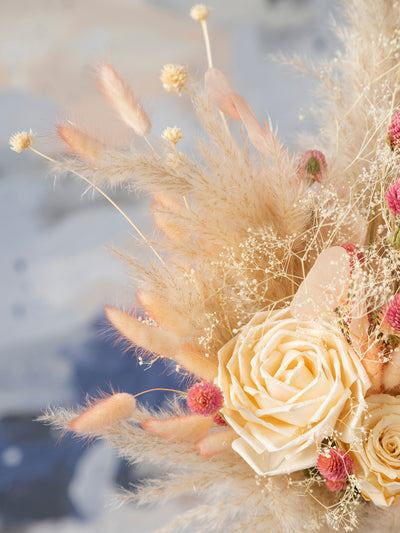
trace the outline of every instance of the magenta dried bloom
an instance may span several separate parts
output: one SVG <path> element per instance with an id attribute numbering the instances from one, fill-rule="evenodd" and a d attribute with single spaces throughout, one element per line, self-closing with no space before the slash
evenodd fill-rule
<path id="1" fill-rule="evenodd" d="M 351 272 L 353 272 L 357 261 L 362 265 L 364 263 L 365 259 L 364 252 L 363 254 L 362 250 L 355 245 L 350 243 L 347 243 L 340 246 L 345 249 L 347 252 L 349 256 L 350 262 L 350 268 Z"/>
<path id="2" fill-rule="evenodd" d="M 189 390 L 187 396 L 187 404 L 191 410 L 193 412 L 200 415 L 207 416 L 215 415 L 221 408 L 223 404 L 223 394 L 219 387 L 210 382 L 200 382 L 192 386 Z"/>
<path id="3" fill-rule="evenodd" d="M 392 184 L 385 194 L 385 199 L 393 216 L 400 216 L 400 177 L 397 181 Z"/>
<path id="4" fill-rule="evenodd" d="M 354 461 L 345 451 L 337 448 L 327 448 L 320 453 L 317 460 L 317 467 L 320 473 L 329 481 L 345 481 L 349 475 L 354 472 Z"/>
<path id="5" fill-rule="evenodd" d="M 386 304 L 382 310 L 383 314 L 383 318 L 382 323 L 385 327 L 390 329 L 394 333 L 400 333 L 400 293 L 398 293 Z"/>
<path id="6" fill-rule="evenodd" d="M 346 489 L 347 481 L 345 480 L 334 481 L 326 479 L 326 486 L 331 492 L 335 492 L 337 493 L 341 491 Z"/>
<path id="7" fill-rule="evenodd" d="M 218 413 L 214 416 L 214 423 L 218 426 L 228 426 L 228 424 L 222 416 Z"/>
<path id="8" fill-rule="evenodd" d="M 390 124 L 388 128 L 388 143 L 392 150 L 400 148 L 400 111 L 397 111 L 394 115 Z"/>
<path id="9" fill-rule="evenodd" d="M 327 171 L 327 165 L 325 157 L 323 153 L 317 150 L 309 150 L 301 155 L 297 168 L 297 174 L 299 178 L 303 179 L 306 177 L 313 179 L 321 184 L 322 179 Z"/>

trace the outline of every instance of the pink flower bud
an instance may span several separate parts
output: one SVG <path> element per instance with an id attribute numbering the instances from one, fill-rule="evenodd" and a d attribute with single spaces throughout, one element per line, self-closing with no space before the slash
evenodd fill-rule
<path id="1" fill-rule="evenodd" d="M 400 111 L 397 111 L 394 115 L 390 124 L 388 128 L 388 136 L 387 140 L 390 147 L 393 150 L 400 148 Z"/>
<path id="2" fill-rule="evenodd" d="M 218 426 L 228 426 L 228 424 L 222 416 L 218 413 L 214 416 L 214 423 Z"/>
<path id="3" fill-rule="evenodd" d="M 187 404 L 191 410 L 193 412 L 199 415 L 208 416 L 215 415 L 221 408 L 223 404 L 223 395 L 221 390 L 217 386 L 210 382 L 202 381 L 204 382 L 197 383 L 189 389 L 187 396 Z"/>
<path id="4" fill-rule="evenodd" d="M 391 185 L 385 194 L 385 199 L 393 216 L 395 217 L 400 215 L 400 177 L 398 180 Z"/>
<path id="5" fill-rule="evenodd" d="M 351 457 L 343 450 L 336 448 L 327 448 L 320 453 L 317 460 L 317 467 L 319 471 L 327 480 L 336 482 L 337 481 L 345 481 L 349 475 L 353 473 L 354 469 L 354 463 Z"/>
<path id="6" fill-rule="evenodd" d="M 386 304 L 382 310 L 383 317 L 382 321 L 382 325 L 387 329 L 394 333 L 400 333 L 400 293 L 398 293 Z"/>
<path id="7" fill-rule="evenodd" d="M 365 259 L 364 253 L 355 245 L 350 243 L 347 243 L 340 246 L 345 249 L 349 255 L 350 263 L 350 269 L 352 273 L 354 269 L 357 261 L 362 265 L 364 263 Z"/>
<path id="8" fill-rule="evenodd" d="M 327 165 L 325 157 L 323 153 L 317 150 L 309 150 L 301 155 L 297 168 L 297 174 L 300 179 L 309 178 L 313 179 L 321 184 L 322 179 L 325 175 L 327 171 Z"/>

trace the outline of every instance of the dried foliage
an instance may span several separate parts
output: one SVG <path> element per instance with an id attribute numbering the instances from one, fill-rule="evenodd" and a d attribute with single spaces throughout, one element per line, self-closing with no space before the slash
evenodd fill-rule
<path id="1" fill-rule="evenodd" d="M 105 150 L 95 162 L 67 159 L 66 166 L 99 186 L 123 186 L 143 191 L 154 198 L 153 215 L 160 232 L 151 242 L 159 257 L 145 266 L 131 257 L 132 277 L 142 291 L 160 300 L 158 322 L 167 330 L 176 331 L 177 322 L 160 309 L 170 309 L 173 317 L 184 316 L 186 342 L 203 357 L 216 361 L 218 352 L 257 311 L 284 307 L 289 303 L 320 253 L 332 246 L 351 242 L 363 251 L 366 267 L 352 290 L 355 299 L 364 299 L 367 304 L 361 314 L 378 312 L 392 294 L 399 292 L 400 254 L 386 239 L 396 226 L 384 199 L 385 191 L 400 173 L 399 152 L 389 150 L 386 141 L 388 126 L 399 105 L 400 4 L 393 0 L 347 0 L 344 4 L 349 25 L 335 28 L 344 48 L 323 70 L 321 77 L 322 106 L 318 113 L 321 129 L 303 148 L 318 148 L 326 154 L 328 170 L 321 183 L 298 179 L 296 158 L 291 157 L 267 127 L 268 149 L 261 154 L 249 144 L 243 131 L 241 141 L 203 91 L 191 85 L 189 90 L 198 117 L 206 136 L 198 141 L 198 160 L 179 151 L 176 144 L 163 141 L 139 154 Z M 232 450 L 206 460 L 186 443 L 163 439 L 143 429 L 140 423 L 151 417 L 162 418 L 180 415 L 178 403 L 169 411 L 151 413 L 140 407 L 128 421 L 115 424 L 94 435 L 111 443 L 130 461 L 149 461 L 174 469 L 165 478 L 148 481 L 125 496 L 139 503 L 155 503 L 194 490 L 201 498 L 199 505 L 159 532 L 168 533 L 193 522 L 194 531 L 302 532 L 334 529 L 351 530 L 355 524 L 346 520 L 354 506 L 354 498 L 343 499 L 339 518 L 301 484 L 285 476 L 256 479 L 253 471 Z M 59 410 L 47 413 L 43 420 L 65 429 L 76 414 Z M 364 504 L 356 508 L 362 524 L 378 516 L 379 512 Z M 399 511 L 392 510 L 392 521 L 399 520 Z"/>

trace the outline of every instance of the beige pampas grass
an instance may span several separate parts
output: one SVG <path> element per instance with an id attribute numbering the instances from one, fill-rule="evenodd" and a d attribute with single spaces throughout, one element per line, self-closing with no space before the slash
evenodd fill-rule
<path id="1" fill-rule="evenodd" d="M 100 88 L 104 94 L 110 101 L 118 113 L 121 119 L 139 135 L 144 137 L 151 129 L 151 123 L 146 113 L 135 97 L 131 90 L 124 80 L 120 77 L 109 63 L 103 63 L 98 69 L 97 73 Z"/>
<path id="2" fill-rule="evenodd" d="M 309 273 L 316 284 L 336 283 L 331 295 L 333 314 L 345 301 L 358 301 L 362 292 L 363 304 L 351 327 L 342 315 L 340 325 L 350 337 L 358 319 L 362 325 L 357 346 L 370 374 L 377 370 L 377 386 L 393 386 L 390 376 L 382 379 L 380 352 L 373 349 L 383 332 L 369 333 L 369 316 L 379 311 L 391 295 L 399 291 L 400 253 L 386 241 L 398 224 L 384 200 L 386 188 L 400 173 L 400 154 L 386 146 L 387 127 L 399 104 L 400 9 L 394 0 L 345 0 L 349 26 L 335 27 L 343 42 L 343 51 L 318 74 L 321 78 L 323 103 L 318 115 L 322 129 L 306 141 L 301 151 L 320 149 L 326 157 L 327 167 L 317 184 L 298 171 L 298 157 L 290 155 L 267 122 L 258 118 L 221 72 L 211 68 L 206 75 L 206 91 L 196 88 L 190 93 L 196 113 L 205 135 L 197 143 L 198 158 L 175 149 L 182 133 L 177 128 L 168 128 L 150 153 L 104 150 L 94 166 L 90 160 L 92 145 L 86 150 L 87 160 L 74 160 L 67 164 L 89 183 L 122 184 L 128 189 L 138 189 L 155 199 L 152 209 L 159 230 L 149 239 L 140 233 L 142 246 L 150 247 L 157 257 L 145 263 L 128 256 L 133 281 L 138 285 L 138 298 L 148 315 L 142 320 L 112 307 L 105 307 L 107 317 L 122 338 L 148 352 L 149 361 L 162 356 L 197 378 L 213 382 L 218 372 L 218 350 L 233 338 L 257 311 L 285 308 L 293 301 L 294 311 L 307 313 L 304 301 L 311 296 L 302 283 Z M 194 489 L 205 501 L 161 531 L 165 532 L 189 525 L 196 532 L 219 531 L 293 533 L 350 529 L 357 526 L 356 510 L 362 517 L 369 507 L 346 500 L 340 508 L 310 494 L 302 473 L 289 476 L 259 477 L 231 451 L 231 443 L 237 436 L 229 429 L 218 429 L 211 418 L 188 415 L 179 393 L 167 408 L 152 413 L 139 404 L 129 419 L 96 426 L 96 406 L 78 416 L 58 409 L 44 417 L 58 426 L 87 434 L 90 427 L 131 461 L 146 460 L 175 469 L 165 479 L 148 481 L 127 497 L 141 503 L 158 502 Z M 125 83 L 107 63 L 99 69 L 100 85 L 125 122 L 143 137 L 150 129 L 150 121 Z M 188 75 L 185 67 L 169 64 L 163 68 L 162 81 L 167 91 L 187 91 Z M 341 244 L 357 245 L 365 260 L 360 281 L 354 277 L 350 259 Z M 209 9 L 202 5 L 193 7 L 192 17 L 202 23 L 210 68 L 212 63 L 206 24 Z M 344 256 L 345 264 L 335 283 L 332 273 L 332 252 L 334 262 Z M 28 135 L 14 138 L 12 148 L 31 147 Z M 85 147 L 85 137 L 74 130 L 64 130 L 79 143 Z M 394 350 L 387 357 L 393 356 L 393 367 L 397 373 L 398 355 Z M 220 111 L 230 118 L 228 126 Z"/>

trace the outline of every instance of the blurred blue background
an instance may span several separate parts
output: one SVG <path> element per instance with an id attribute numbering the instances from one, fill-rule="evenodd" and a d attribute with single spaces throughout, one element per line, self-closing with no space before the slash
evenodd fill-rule
<path id="1" fill-rule="evenodd" d="M 183 63 L 200 82 L 207 65 L 200 26 L 188 17 L 192 2 L 181 0 L 29 0 L 2 0 L 0 24 L 0 236 L 2 253 L 1 270 L 2 281 L 0 355 L 0 530 L 7 532 L 79 532 L 133 531 L 150 532 L 186 505 L 184 500 L 154 511 L 126 506 L 117 510 L 106 505 L 119 488 L 152 472 L 148 467 L 129 467 L 102 443 L 87 446 L 33 421 L 49 405 L 74 405 L 100 390 L 118 389 L 134 393 L 156 386 L 171 386 L 171 378 L 162 366 L 154 366 L 149 372 L 138 366 L 131 352 L 125 355 L 106 334 L 102 305 L 107 303 L 135 308 L 135 295 L 126 268 L 110 251 L 111 246 L 121 250 L 133 250 L 129 227 L 116 211 L 99 198 L 86 193 L 80 183 L 69 176 L 56 180 L 52 168 L 31 153 L 16 154 L 8 149 L 8 138 L 14 131 L 31 129 L 38 134 L 36 146 L 53 157 L 63 149 L 53 132 L 57 120 L 68 118 L 101 138 L 119 145 L 130 145 L 132 136 L 118 121 L 93 84 L 93 67 L 103 59 L 111 60 L 119 73 L 129 82 L 151 116 L 154 136 L 159 136 L 166 126 L 181 126 L 187 148 L 199 131 L 188 100 L 163 91 L 158 76 L 164 63 Z M 315 126 L 312 115 L 314 80 L 300 78 L 292 69 L 269 60 L 269 53 L 301 54 L 317 63 L 332 53 L 334 43 L 329 33 L 329 12 L 337 3 L 324 0 L 215 0 L 209 24 L 215 65 L 226 73 L 238 93 L 246 98 L 260 117 L 270 116 L 284 143 L 296 149 L 296 135 Z M 151 221 L 146 216 L 146 200 L 116 191 L 114 197 L 144 231 L 152 233 Z M 162 395 L 148 396 L 148 401 L 162 402 Z"/>

